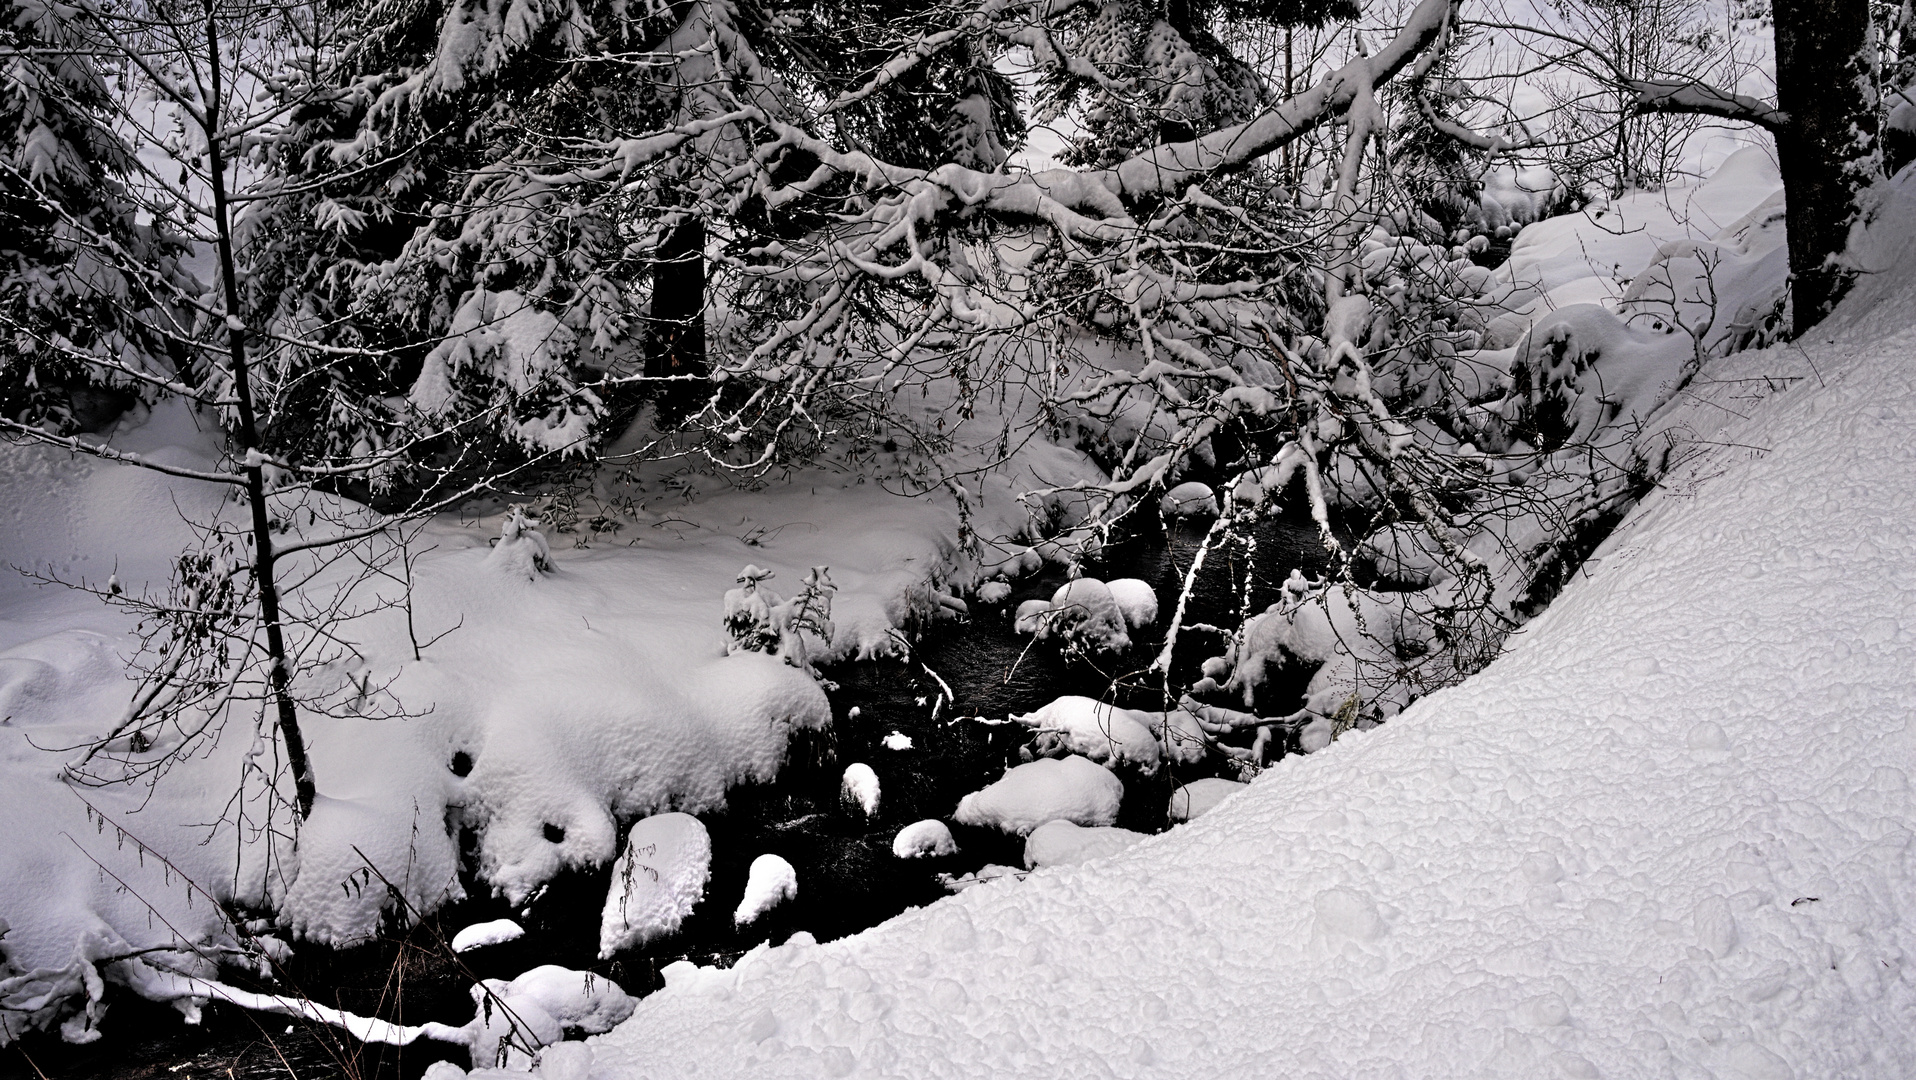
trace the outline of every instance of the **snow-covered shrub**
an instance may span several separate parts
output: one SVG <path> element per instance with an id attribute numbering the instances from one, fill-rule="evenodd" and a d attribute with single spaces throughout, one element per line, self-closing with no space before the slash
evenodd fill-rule
<path id="1" fill-rule="evenodd" d="M 726 592 L 723 622 L 728 638 L 727 653 L 756 652 L 780 656 L 790 665 L 810 671 L 813 666 L 805 635 L 810 634 L 829 645 L 835 632 L 830 619 L 832 597 L 836 590 L 826 566 L 811 567 L 798 593 L 788 600 L 760 584 L 776 574 L 749 564 L 737 576 L 738 587 Z"/>
<path id="2" fill-rule="evenodd" d="M 501 533 L 486 561 L 489 568 L 515 578 L 536 580 L 540 574 L 552 570 L 549 541 L 536 527 L 537 522 L 516 506 L 506 516 L 501 526 Z"/>

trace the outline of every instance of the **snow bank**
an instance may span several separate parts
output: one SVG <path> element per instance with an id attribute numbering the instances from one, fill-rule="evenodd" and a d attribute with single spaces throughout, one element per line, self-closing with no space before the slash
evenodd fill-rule
<path id="1" fill-rule="evenodd" d="M 1123 794 L 1123 784 L 1109 771 L 1083 757 L 1071 756 L 1060 759 L 1042 759 L 1008 769 L 999 780 L 961 799 L 953 816 L 961 824 L 993 828 L 1024 836 L 1045 822 L 1062 819 L 1089 826 L 1109 825 L 1116 820 Z"/>
<path id="2" fill-rule="evenodd" d="M 601 919 L 598 955 L 604 959 L 623 949 L 636 948 L 676 932 L 703 897 L 710 875 L 712 848 L 708 831 L 698 819 L 682 812 L 650 816 L 631 826 L 625 847 L 615 865 Z"/>
<path id="3" fill-rule="evenodd" d="M 595 1045 L 595 1074 L 607 1080 L 714 1073 L 776 1077 L 846 1072 L 917 1077 L 1008 1075 L 1395 1077 L 1688 1076 L 1900 1078 L 1916 1058 L 1916 847 L 1911 840 L 1916 742 L 1916 377 L 1905 264 L 1853 297 L 1854 329 L 1713 363 L 1664 422 L 1692 430 L 1671 473 L 1503 657 L 1465 684 L 1424 698 L 1388 724 L 1283 764 L 1207 815 L 1153 842 L 1086 866 L 980 885 L 848 940 L 772 948 L 695 991 L 668 987 Z M 1277 1000 L 1320 1022 L 1279 1025 L 1235 1019 Z"/>

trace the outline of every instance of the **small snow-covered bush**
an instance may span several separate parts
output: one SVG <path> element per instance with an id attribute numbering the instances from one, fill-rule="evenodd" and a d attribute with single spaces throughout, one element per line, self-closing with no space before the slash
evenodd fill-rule
<path id="1" fill-rule="evenodd" d="M 797 594 L 788 600 L 760 584 L 776 575 L 771 571 L 749 564 L 737 576 L 738 587 L 726 591 L 723 624 L 728 636 L 727 653 L 756 652 L 781 656 L 789 664 L 809 671 L 813 670 L 806 634 L 830 644 L 835 632 L 830 618 L 832 598 L 837 589 L 830 579 L 828 566 L 811 567 Z"/>

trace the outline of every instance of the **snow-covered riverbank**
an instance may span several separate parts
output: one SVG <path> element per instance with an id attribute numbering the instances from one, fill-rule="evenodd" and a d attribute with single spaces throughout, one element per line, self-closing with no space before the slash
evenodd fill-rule
<path id="1" fill-rule="evenodd" d="M 1665 423 L 1683 434 L 1680 463 L 1507 655 L 1464 685 L 1427 698 L 1381 729 L 1284 763 L 1202 820 L 1093 864 L 980 887 L 849 940 L 771 948 L 726 971 L 682 968 L 619 1029 L 592 1042 L 592 1077 L 877 1075 L 1802 1077 L 1902 1077 L 1916 1058 L 1916 866 L 1909 823 L 1916 818 L 1916 531 L 1916 313 L 1900 287 L 1913 273 L 1910 199 L 1896 195 L 1870 250 L 1880 268 L 1828 325 L 1796 346 L 1738 355 L 1711 366 Z"/>

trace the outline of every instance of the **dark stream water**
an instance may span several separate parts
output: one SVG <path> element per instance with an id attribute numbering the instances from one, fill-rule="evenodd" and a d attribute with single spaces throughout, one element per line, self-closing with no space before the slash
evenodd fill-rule
<path id="1" fill-rule="evenodd" d="M 1155 655 L 1203 531 L 1185 526 L 1115 545 L 1085 571 L 1102 579 L 1143 578 L 1159 593 L 1160 625 L 1133 634 L 1134 648 L 1124 656 L 1095 666 L 1013 633 L 1010 614 L 1023 599 L 1049 598 L 1065 577 L 1054 569 L 1018 583 L 1006 604 L 974 607 L 970 619 L 923 627 L 911 659 L 841 664 L 827 673 L 836 682 L 833 729 L 801 739 L 777 782 L 735 790 L 725 812 L 700 815 L 711 835 L 714 861 L 705 899 L 675 936 L 602 962 L 596 956 L 599 917 L 611 871 L 569 873 L 516 913 L 471 881 L 472 898 L 372 944 L 346 952 L 302 948 L 282 982 L 319 1002 L 403 1023 L 464 1022 L 473 1012 L 467 990 L 475 978 L 509 978 L 537 964 L 554 963 L 607 975 L 636 996 L 661 986 L 659 969 L 675 960 L 727 964 L 756 944 L 806 930 L 822 942 L 856 932 L 948 894 L 939 874 L 966 874 L 990 863 L 1022 867 L 1022 839 L 952 824 L 960 853 L 941 859 L 898 860 L 890 851 L 897 830 L 923 818 L 948 818 L 962 796 L 996 779 L 1030 737 L 1020 724 L 989 725 L 962 718 L 1029 712 L 1064 694 L 1082 694 L 1137 708 L 1163 709 L 1163 684 L 1136 676 Z M 462 1048 L 423 1040 L 408 1048 L 361 1045 L 324 1027 L 212 1006 L 200 1028 L 183 1028 L 172 1009 L 124 999 L 108 1013 L 101 1042 L 76 1048 L 39 1035 L 0 1055 L 0 1077 L 225 1078 L 418 1076 L 434 1059 L 464 1063 Z M 1259 525 L 1254 560 L 1238 544 L 1211 550 L 1184 621 L 1229 626 L 1271 604 L 1292 568 L 1321 566 L 1323 549 L 1307 520 Z M 730 917 L 753 859 L 767 852 L 785 857 L 797 870 L 799 894 L 741 931 Z M 1148 833 L 1164 829 L 1167 797 L 1176 784 L 1229 771 L 1215 761 L 1142 778 L 1128 773 L 1119 825 Z M 511 916 L 527 930 L 522 940 L 453 957 L 443 943 L 464 924 Z M 867 763 L 881 780 L 881 805 L 871 818 L 840 800 L 842 770 L 854 761 Z M 1197 665 L 1220 648 L 1217 633 L 1186 630 L 1174 660 L 1173 691 L 1195 679 Z M 894 752 L 881 744 L 894 731 L 910 737 L 913 749 Z M 956 699 L 939 701 L 948 685 Z"/>

